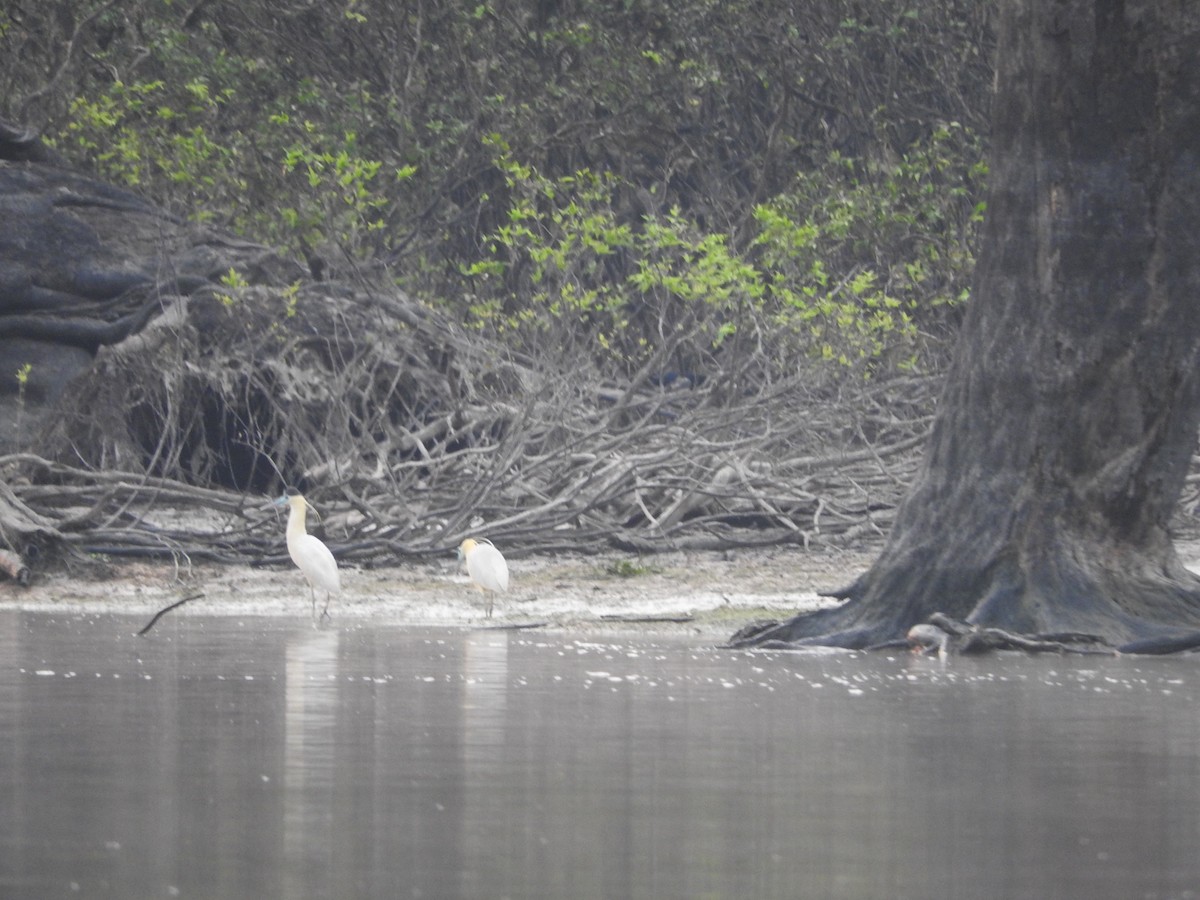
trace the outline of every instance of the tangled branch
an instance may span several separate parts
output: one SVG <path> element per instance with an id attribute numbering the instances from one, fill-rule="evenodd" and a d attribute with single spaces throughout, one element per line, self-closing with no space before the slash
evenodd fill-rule
<path id="1" fill-rule="evenodd" d="M 100 352 L 93 376 L 60 422 L 42 440 L 49 453 L 0 456 L 0 467 L 28 524 L 8 535 L 8 543 L 56 544 L 91 554 L 244 562 L 282 558 L 281 525 L 260 507 L 284 483 L 299 484 L 321 511 L 325 538 L 340 558 L 370 563 L 444 552 L 470 533 L 487 533 L 513 553 L 616 548 L 637 551 L 859 540 L 884 534 L 915 466 L 929 419 L 933 380 L 914 377 L 839 393 L 795 372 L 752 379 L 718 369 L 680 388 L 642 375 L 619 384 L 582 361 L 572 370 L 515 355 L 399 296 L 325 286 L 300 293 L 289 312 L 277 291 L 247 287 L 231 300 L 215 291 L 194 295 L 133 338 Z"/>

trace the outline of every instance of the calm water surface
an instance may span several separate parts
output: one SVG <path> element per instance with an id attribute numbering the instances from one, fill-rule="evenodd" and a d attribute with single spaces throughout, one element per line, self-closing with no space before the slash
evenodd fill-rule
<path id="1" fill-rule="evenodd" d="M 399 629 L 385 625 L 314 629 L 306 620 L 169 617 L 146 639 L 131 636 L 143 620 L 0 612 L 0 898 L 12 898 L 593 898 L 1200 898 L 1200 660 L 1023 658 L 937 662 L 896 655 L 745 653 L 716 650 L 678 639 L 590 639 L 526 632 Z"/>

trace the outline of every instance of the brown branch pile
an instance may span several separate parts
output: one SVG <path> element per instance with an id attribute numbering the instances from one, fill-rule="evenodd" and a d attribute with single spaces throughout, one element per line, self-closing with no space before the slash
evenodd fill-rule
<path id="1" fill-rule="evenodd" d="M 286 483 L 300 486 L 320 510 L 323 535 L 340 557 L 367 563 L 445 551 L 469 534 L 486 534 L 514 555 L 554 549 L 644 551 L 855 540 L 884 534 L 916 465 L 932 405 L 933 379 L 895 380 L 845 394 L 807 386 L 801 372 L 750 382 L 717 369 L 697 384 L 672 389 L 642 377 L 618 384 L 581 359 L 572 367 L 523 358 L 399 295 L 325 284 L 292 293 L 267 288 L 213 289 L 180 299 L 141 333 L 102 352 L 62 420 L 38 441 L 37 452 L 0 457 L 0 475 L 11 487 L 0 513 L 9 545 L 59 545 L 91 553 L 243 561 L 280 558 L 282 524 L 261 506 Z"/>

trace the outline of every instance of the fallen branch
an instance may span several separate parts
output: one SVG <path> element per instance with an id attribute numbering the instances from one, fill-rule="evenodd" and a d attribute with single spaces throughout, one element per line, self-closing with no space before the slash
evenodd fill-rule
<path id="1" fill-rule="evenodd" d="M 205 593 L 197 593 L 185 597 L 169 605 L 158 611 L 142 629 L 137 632 L 135 636 L 145 636 L 163 616 L 186 603 L 204 597 Z"/>
<path id="2" fill-rule="evenodd" d="M 299 483 L 321 512 L 321 537 L 340 559 L 369 563 L 446 553 L 471 533 L 490 536 L 518 555 L 564 546 L 582 552 L 626 545 L 648 551 L 878 540 L 916 469 L 933 402 L 934 378 L 821 388 L 794 366 L 784 376 L 762 350 L 712 366 L 705 379 L 674 390 L 660 384 L 657 355 L 623 383 L 575 358 L 566 374 L 548 360 L 520 358 L 413 303 L 355 287 L 326 285 L 303 288 L 286 323 L 279 320 L 279 296 L 247 288 L 233 311 L 201 291 L 188 298 L 188 315 L 153 341 L 106 347 L 96 362 L 98 372 L 53 428 L 43 453 L 0 456 L 0 475 L 11 487 L 11 496 L 69 549 L 112 557 L 179 558 L 251 563 L 281 555 L 283 523 L 259 510 L 269 492 Z M 219 486 L 231 482 L 254 486 L 237 491 Z"/>

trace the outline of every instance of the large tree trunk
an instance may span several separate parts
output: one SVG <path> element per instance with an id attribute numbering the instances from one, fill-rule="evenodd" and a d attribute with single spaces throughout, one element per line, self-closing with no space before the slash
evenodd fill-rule
<path id="1" fill-rule="evenodd" d="M 1200 581 L 1178 562 L 1167 527 L 1195 447 L 1200 414 L 1200 144 L 1200 4 L 1109 0 L 1005 0 L 999 50 L 991 197 L 972 302 L 922 469 L 877 563 L 842 593 L 848 603 L 736 639 L 734 643 L 809 642 L 861 647 L 897 638 L 938 610 L 975 624 L 1026 632 L 1085 632 L 1140 649 L 1179 646 L 1181 633 L 1200 629 Z"/>

